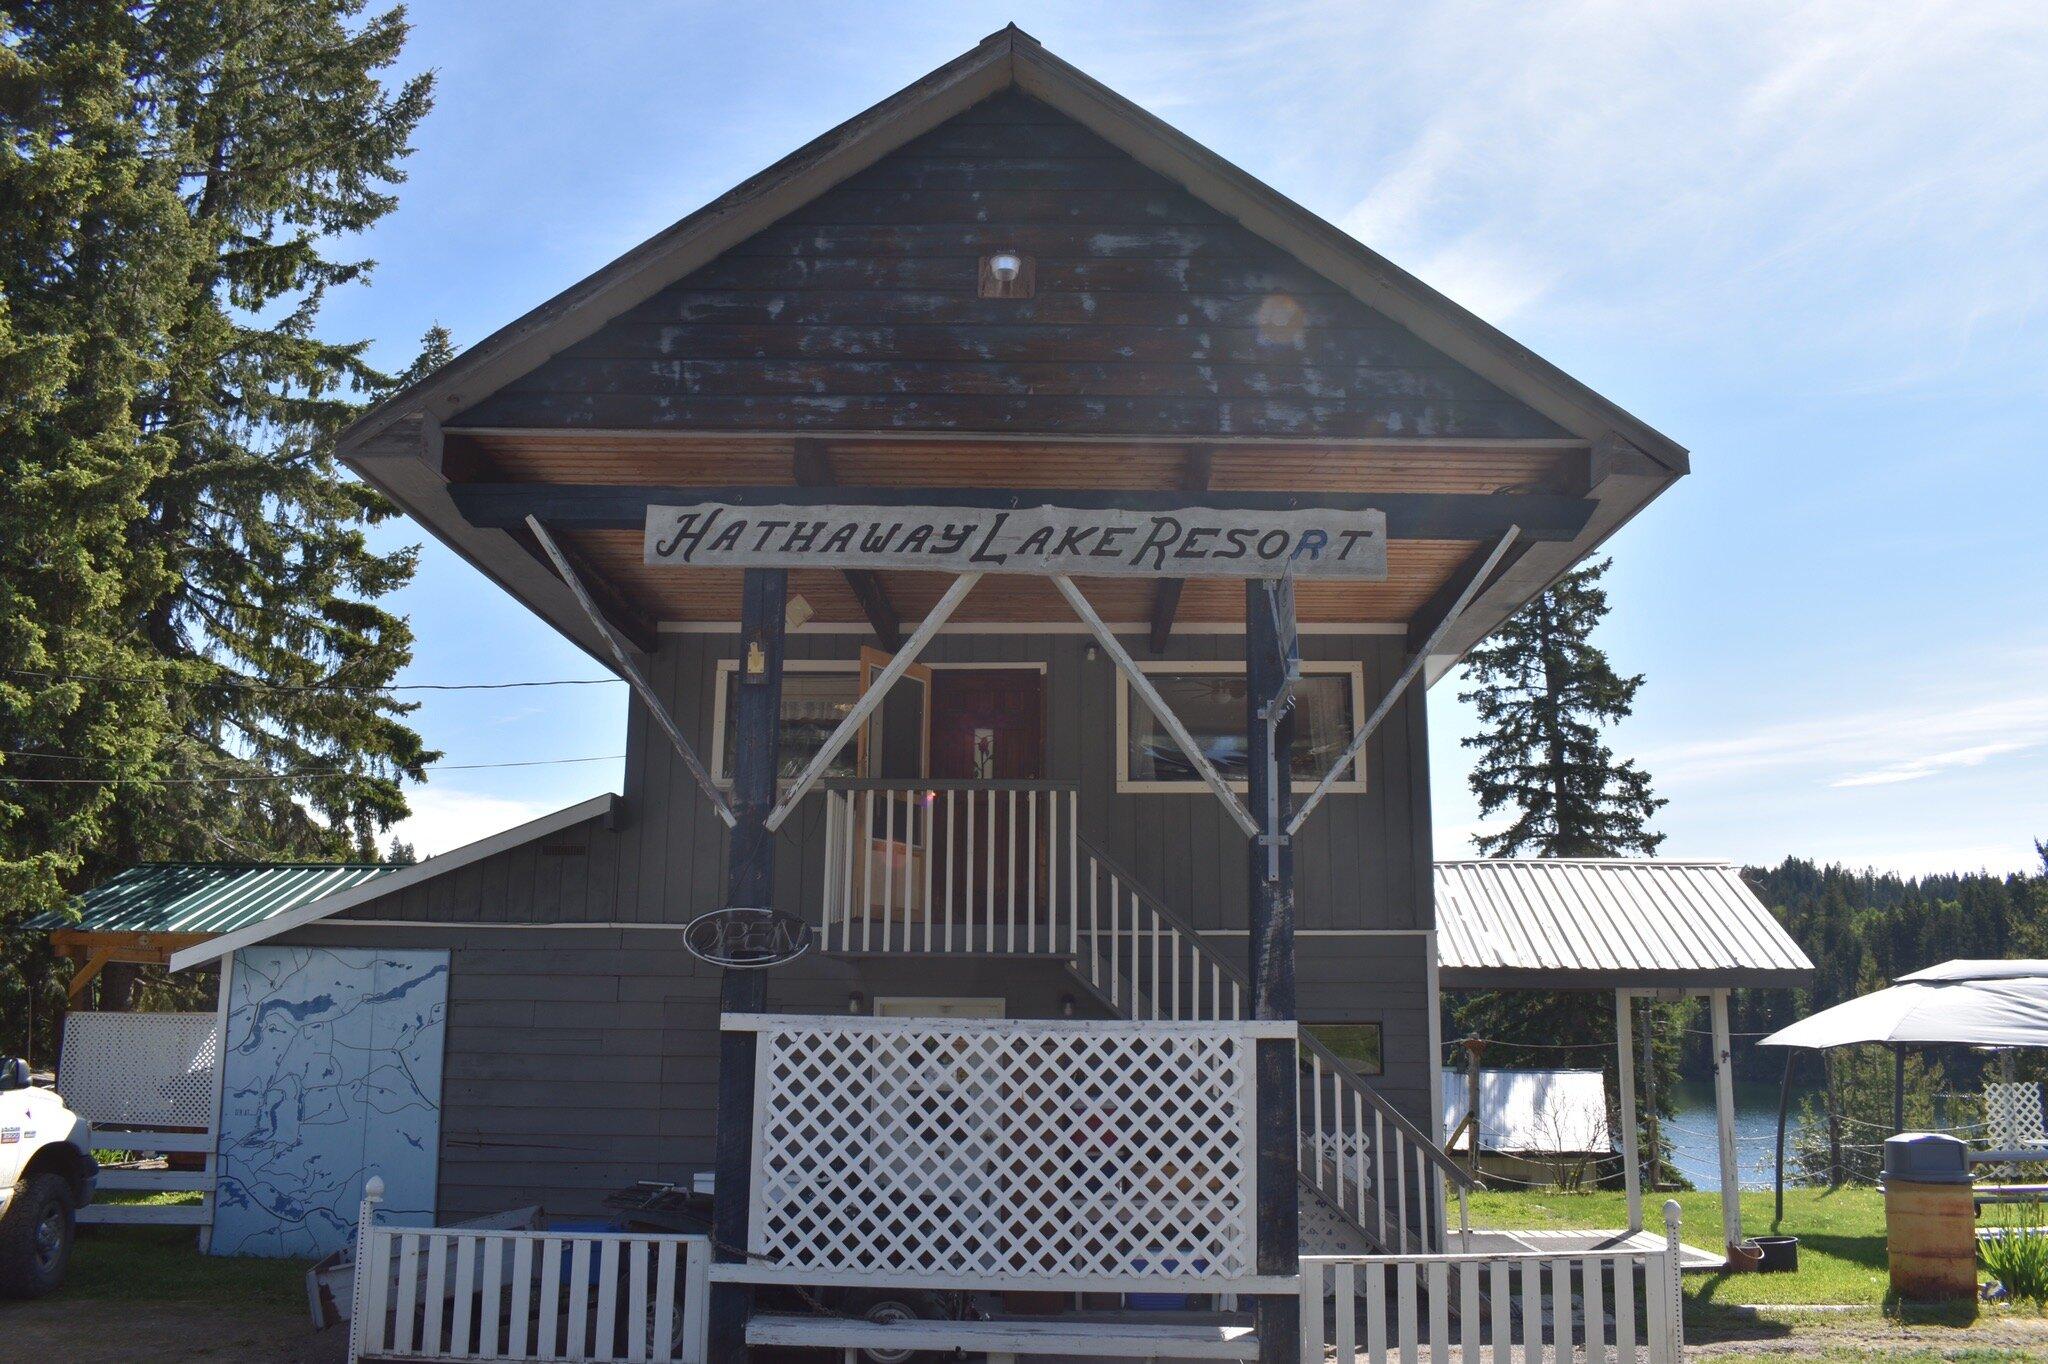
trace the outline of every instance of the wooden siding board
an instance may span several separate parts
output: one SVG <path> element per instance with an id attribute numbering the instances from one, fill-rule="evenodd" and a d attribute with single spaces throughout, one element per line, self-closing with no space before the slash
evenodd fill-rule
<path id="1" fill-rule="evenodd" d="M 987 104 L 933 130 L 728 250 L 454 419 L 461 426 L 747 430 L 1001 430 L 1169 436 L 1563 436 L 1560 428 L 1187 192 L 1052 110 L 1021 96 Z M 979 259 L 998 249 L 1030 254 L 1037 286 L 1030 299 L 986 300 L 977 293 Z"/>

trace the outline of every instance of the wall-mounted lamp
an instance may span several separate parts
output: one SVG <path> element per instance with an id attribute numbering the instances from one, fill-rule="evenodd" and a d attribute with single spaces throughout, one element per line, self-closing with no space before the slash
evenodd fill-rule
<path id="1" fill-rule="evenodd" d="M 1071 993 L 1060 996 L 1061 1017 L 1070 1019 L 1075 1016 L 1077 1003 L 1075 998 Z"/>
<path id="2" fill-rule="evenodd" d="M 866 1010 L 866 997 L 861 991 L 854 991 L 849 993 L 847 1001 L 847 1007 L 849 1014 L 856 1015 L 864 1014 Z"/>
<path id="3" fill-rule="evenodd" d="M 983 298 L 1029 298 L 1034 293 L 1035 269 L 1032 258 L 1013 251 L 997 251 L 981 259 L 977 292 Z"/>

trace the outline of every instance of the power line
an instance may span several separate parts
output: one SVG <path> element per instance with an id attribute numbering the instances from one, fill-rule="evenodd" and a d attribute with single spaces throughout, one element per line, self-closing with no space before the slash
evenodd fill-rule
<path id="1" fill-rule="evenodd" d="M 161 778 L 137 777 L 12 777 L 0 775 L 0 784 L 23 785 L 76 784 L 113 785 L 221 785 L 242 782 L 280 781 L 324 777 L 356 778 L 370 775 L 342 769 L 301 769 L 279 773 L 257 772 L 240 775 Z M 461 764 L 429 764 L 424 771 L 460 771 L 565 765 L 620 760 L 624 754 L 553 759 Z"/>
<path id="2" fill-rule="evenodd" d="M 240 690 L 291 693 L 359 693 L 484 691 L 621 684 L 623 680 L 615 677 L 568 679 L 545 679 L 502 682 L 450 683 L 362 684 L 333 681 L 306 684 L 276 683 L 240 677 L 206 681 L 178 681 L 99 673 L 68 673 L 26 669 L 0 669 L 6 675 L 45 681 L 52 684 L 67 682 L 105 682 L 188 690 Z"/>

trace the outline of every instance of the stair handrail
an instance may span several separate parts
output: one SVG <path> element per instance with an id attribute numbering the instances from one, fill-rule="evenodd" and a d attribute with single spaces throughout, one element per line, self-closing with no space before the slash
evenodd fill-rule
<path id="1" fill-rule="evenodd" d="M 1393 1125 L 1460 1189 L 1469 1190 L 1477 1186 L 1472 1174 L 1366 1082 L 1358 1072 L 1306 1029 L 1299 1031 L 1299 1045 L 1363 1098 L 1364 1102 Z M 1081 849 L 1130 890 L 1136 899 L 1188 939 L 1193 950 L 1241 986 L 1248 1001 L 1251 996 L 1251 978 L 1226 957 L 1217 952 L 1202 933 L 1166 905 L 1126 869 L 1102 851 L 1084 834 L 1077 831 L 1077 842 Z"/>

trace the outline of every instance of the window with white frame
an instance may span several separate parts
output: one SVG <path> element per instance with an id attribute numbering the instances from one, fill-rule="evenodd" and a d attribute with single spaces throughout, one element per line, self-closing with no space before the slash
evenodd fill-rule
<path id="1" fill-rule="evenodd" d="M 1384 1074 L 1383 1033 L 1381 1024 L 1377 1022 L 1323 1023 L 1303 1025 L 1321 1042 L 1362 1076 L 1379 1076 Z"/>
<path id="2" fill-rule="evenodd" d="M 780 738 L 778 752 L 778 780 L 795 780 L 859 699 L 858 665 L 852 661 L 786 660 L 782 683 Z M 717 741 L 714 748 L 712 774 L 715 780 L 728 781 L 735 767 L 738 672 L 736 660 L 721 660 L 718 666 L 714 726 Z M 826 777 L 856 776 L 856 748 L 849 742 L 826 769 Z"/>
<path id="3" fill-rule="evenodd" d="M 1213 766 L 1235 789 L 1244 790 L 1247 776 L 1246 679 L 1242 662 L 1140 663 L 1140 667 Z M 1295 736 L 1290 763 L 1295 791 L 1310 791 L 1348 745 L 1363 715 L 1363 665 L 1356 662 L 1305 662 L 1296 702 Z M 1119 674 L 1117 700 L 1119 748 L 1117 786 L 1123 792 L 1199 792 L 1207 789 L 1185 755 L 1143 700 L 1132 695 L 1128 680 Z M 1363 791 L 1366 784 L 1355 762 L 1341 775 L 1334 791 Z"/>

